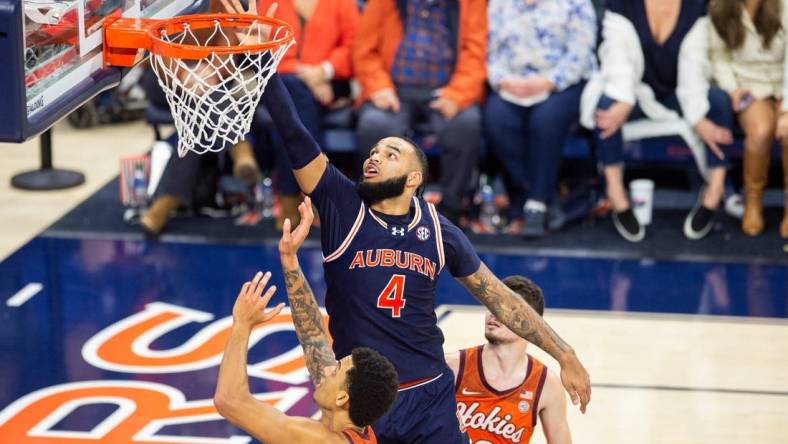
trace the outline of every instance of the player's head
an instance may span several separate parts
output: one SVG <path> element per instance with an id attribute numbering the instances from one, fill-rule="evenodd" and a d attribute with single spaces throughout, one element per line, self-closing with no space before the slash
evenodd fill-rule
<path id="1" fill-rule="evenodd" d="M 542 317 L 544 308 L 544 298 L 540 287 L 524 276 L 514 275 L 504 279 L 502 282 L 519 295 Z M 492 344 L 506 344 L 524 340 L 495 318 L 493 314 L 488 312 L 485 318 L 485 338 Z"/>
<path id="2" fill-rule="evenodd" d="M 376 351 L 365 347 L 354 348 L 351 354 L 341 359 L 336 367 L 328 369 L 324 379 L 315 389 L 314 398 L 316 403 L 322 408 L 328 410 L 346 410 L 350 419 L 356 426 L 363 427 L 369 425 L 386 413 L 396 397 L 398 386 L 398 376 L 396 370 L 389 360 Z"/>
<path id="3" fill-rule="evenodd" d="M 426 183 L 428 172 L 428 165 L 426 156 L 422 149 L 413 141 L 404 137 L 388 137 L 379 141 L 370 151 L 369 156 L 365 161 L 363 167 L 363 173 L 358 183 L 358 191 L 363 200 L 369 205 L 388 199 L 405 195 L 410 197 L 417 193 Z"/>

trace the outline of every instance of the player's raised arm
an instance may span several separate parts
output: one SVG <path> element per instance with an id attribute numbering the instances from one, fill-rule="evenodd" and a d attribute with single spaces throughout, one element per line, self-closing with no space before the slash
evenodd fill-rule
<path id="1" fill-rule="evenodd" d="M 274 74 L 269 80 L 262 96 L 261 101 L 267 108 L 278 131 L 283 139 L 286 151 L 297 182 L 304 193 L 310 194 L 318 184 L 326 169 L 328 162 L 317 143 L 303 125 L 297 113 L 289 93 L 278 75 Z M 246 11 L 238 0 L 221 0 L 227 13 L 248 14 L 257 10 L 253 8 L 254 0 L 250 0 L 250 10 Z M 276 10 L 276 3 L 273 3 L 267 12 L 267 16 L 273 16 Z"/>
<path id="2" fill-rule="evenodd" d="M 564 386 L 569 393 L 574 404 L 580 404 L 581 411 L 585 413 L 586 407 L 590 400 L 591 388 L 589 375 L 577 357 L 573 349 L 555 333 L 551 327 L 520 297 L 503 283 L 487 268 L 485 264 L 481 263 L 477 271 L 467 276 L 458 279 L 474 296 L 492 312 L 495 317 L 515 333 L 544 350 L 559 362 L 561 366 L 561 378 Z"/>
<path id="3" fill-rule="evenodd" d="M 278 315 L 285 304 L 280 304 L 270 310 L 266 309 L 268 303 L 275 292 L 276 287 L 272 286 L 263 294 L 271 274 L 257 273 L 253 281 L 245 283 L 240 292 L 233 309 L 233 325 L 225 348 L 214 398 L 214 404 L 220 414 L 230 422 L 248 433 L 258 440 L 270 444 L 301 444 L 320 442 L 324 444 L 334 444 L 345 443 L 339 434 L 334 433 L 317 421 L 308 418 L 290 417 L 267 403 L 255 399 L 249 390 L 247 370 L 247 352 L 250 333 L 255 325 L 269 321 Z"/>
<path id="4" fill-rule="evenodd" d="M 335 355 L 330 345 L 322 314 L 312 291 L 300 267 L 296 254 L 300 246 L 307 236 L 314 217 L 310 200 L 308 197 L 298 206 L 301 218 L 299 225 L 290 233 L 290 219 L 285 220 L 283 227 L 283 233 L 279 245 L 280 257 L 287 287 L 288 298 L 297 335 L 303 348 L 307 367 L 315 385 L 320 384 L 325 376 L 325 368 L 334 368 L 337 364 Z"/>

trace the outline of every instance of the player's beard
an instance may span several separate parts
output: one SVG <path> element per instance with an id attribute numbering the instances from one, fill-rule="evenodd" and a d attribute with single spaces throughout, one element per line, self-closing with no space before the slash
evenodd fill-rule
<path id="1" fill-rule="evenodd" d="M 407 180 L 407 174 L 375 183 L 365 181 L 362 176 L 356 186 L 356 190 L 366 205 L 370 206 L 385 200 L 401 196 L 404 193 Z"/>

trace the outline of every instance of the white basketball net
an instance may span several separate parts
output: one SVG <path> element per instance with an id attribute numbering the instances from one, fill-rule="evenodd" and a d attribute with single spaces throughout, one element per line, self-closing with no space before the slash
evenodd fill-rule
<path id="1" fill-rule="evenodd" d="M 275 72 L 281 59 L 295 40 L 290 39 L 286 44 L 260 52 L 248 52 L 231 55 L 213 53 L 200 60 L 187 60 L 151 54 L 151 65 L 165 94 L 171 110 L 179 139 L 178 153 L 181 158 L 190 150 L 200 154 L 210 151 L 219 151 L 238 143 L 248 133 L 261 96 L 268 81 Z M 162 33 L 161 38 L 167 42 L 203 46 L 229 46 L 238 44 L 228 37 L 228 33 L 236 34 L 243 43 L 251 45 L 264 43 L 285 36 L 286 29 L 282 27 L 269 32 L 271 26 L 256 21 L 244 28 L 223 28 L 217 19 L 213 29 L 201 30 L 195 33 L 185 24 L 183 32 L 169 36 Z"/>

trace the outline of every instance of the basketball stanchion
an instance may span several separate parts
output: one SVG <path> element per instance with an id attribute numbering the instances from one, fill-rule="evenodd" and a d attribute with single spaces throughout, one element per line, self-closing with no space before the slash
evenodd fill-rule
<path id="1" fill-rule="evenodd" d="M 196 14 L 161 20 L 132 18 L 118 16 L 108 17 L 104 24 L 104 64 L 112 66 L 132 66 L 140 61 L 144 55 L 143 50 L 149 51 L 151 64 L 170 106 L 178 136 L 178 154 L 182 157 L 190 151 L 200 154 L 211 151 L 219 151 L 240 141 L 249 130 L 259 101 L 266 85 L 284 55 L 294 42 L 293 28 L 283 21 L 267 17 L 241 14 Z"/>

